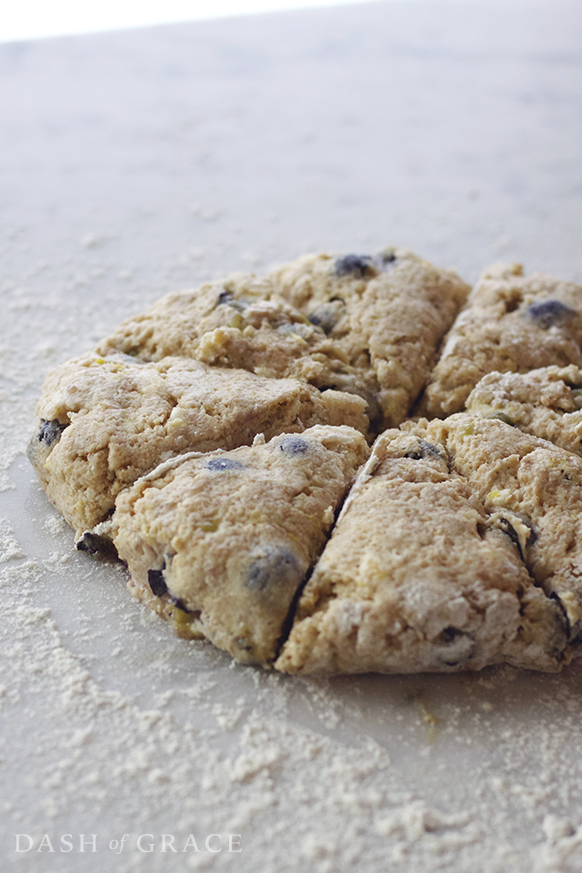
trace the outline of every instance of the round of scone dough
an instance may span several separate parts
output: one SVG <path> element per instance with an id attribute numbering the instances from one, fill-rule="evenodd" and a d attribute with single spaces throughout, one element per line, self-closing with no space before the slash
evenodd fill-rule
<path id="1" fill-rule="evenodd" d="M 551 444 L 523 433 L 501 421 L 462 412 L 445 420 L 410 422 L 379 437 L 347 500 L 337 525 L 299 601 L 294 624 L 274 667 L 285 672 L 399 672 L 475 670 L 501 662 L 552 672 L 570 660 L 574 644 L 581 640 L 582 614 L 582 459 Z"/>
<path id="2" fill-rule="evenodd" d="M 521 264 L 498 264 L 486 270 L 468 298 L 466 305 L 451 328 L 419 406 L 419 414 L 428 418 L 443 417 L 462 410 L 470 393 L 484 375 L 493 371 L 522 373 L 537 368 L 553 365 L 563 367 L 572 364 L 582 368 L 582 286 L 541 274 L 524 277 Z"/>
<path id="3" fill-rule="evenodd" d="M 294 599 L 308 571 L 320 554 L 338 509 L 359 468 L 370 454 L 365 438 L 353 428 L 316 426 L 301 433 L 280 435 L 266 443 L 259 437 L 251 447 L 173 459 L 145 476 L 119 496 L 111 531 L 119 556 L 128 563 L 134 593 L 167 618 L 183 636 L 204 636 L 242 662 L 269 664 L 277 654 Z"/>
<path id="4" fill-rule="evenodd" d="M 93 352 L 58 367 L 46 378 L 28 453 L 47 495 L 76 531 L 77 547 L 93 555 L 120 558 L 130 569 L 129 589 L 186 637 L 206 637 L 240 661 L 291 672 L 397 672 L 474 670 L 501 662 L 552 672 L 569 662 L 582 639 L 582 287 L 541 276 L 525 278 L 517 265 L 489 269 L 464 306 L 469 288 L 452 270 L 442 270 L 403 249 L 388 249 L 377 255 L 309 255 L 272 270 L 264 279 L 240 273 L 191 291 L 167 295 L 147 312 L 127 320 Z M 416 407 L 438 418 L 405 420 Z M 441 418 L 462 407 L 473 388 L 468 411 Z M 386 427 L 370 455 L 369 442 Z"/>

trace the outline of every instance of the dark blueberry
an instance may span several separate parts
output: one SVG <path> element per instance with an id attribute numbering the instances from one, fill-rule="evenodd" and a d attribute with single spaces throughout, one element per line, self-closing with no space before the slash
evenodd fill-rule
<path id="1" fill-rule="evenodd" d="M 576 311 L 572 309 L 563 303 L 557 300 L 547 300 L 529 305 L 526 310 L 526 315 L 539 327 L 546 330 L 554 326 L 564 326 L 569 322 L 577 315 Z"/>
<path id="2" fill-rule="evenodd" d="M 523 560 L 524 558 L 518 534 L 517 533 L 509 521 L 504 518 L 500 518 L 498 524 L 500 529 L 507 535 L 517 548 L 521 558 Z"/>
<path id="3" fill-rule="evenodd" d="M 431 458 L 436 459 L 443 459 L 439 449 L 422 438 L 418 440 L 419 446 L 409 450 L 404 455 L 405 458 L 416 460 Z"/>
<path id="4" fill-rule="evenodd" d="M 347 255 L 337 259 L 335 265 L 335 272 L 338 277 L 351 276 L 361 278 L 374 271 L 373 260 L 369 256 Z"/>
<path id="5" fill-rule="evenodd" d="M 453 642 L 456 638 L 463 634 L 464 632 L 452 626 L 447 626 L 441 633 L 439 637 L 439 641 L 444 644 L 448 644 Z"/>
<path id="6" fill-rule="evenodd" d="M 293 456 L 304 455 L 309 449 L 309 443 L 304 439 L 298 436 L 288 436 L 280 443 L 280 449 L 286 454 Z"/>
<path id="7" fill-rule="evenodd" d="M 219 293 L 216 306 L 217 305 L 229 304 L 232 302 L 233 298 L 231 293 L 225 289 L 224 289 Z"/>
<path id="8" fill-rule="evenodd" d="M 570 620 L 566 609 L 559 596 L 556 592 L 553 592 L 548 596 L 557 603 L 559 610 L 561 618 L 565 626 L 566 636 L 569 640 L 572 634 L 572 629 Z"/>
<path id="9" fill-rule="evenodd" d="M 525 557 L 523 552 L 518 533 L 517 532 L 509 520 L 505 518 L 499 518 L 496 525 L 509 537 L 516 547 L 519 553 L 521 560 L 525 562 Z M 526 544 L 531 546 L 537 537 L 530 525 L 528 525 L 529 532 Z"/>
<path id="10" fill-rule="evenodd" d="M 148 572 L 148 583 L 151 590 L 155 596 L 160 597 L 167 593 L 168 589 L 163 574 L 163 570 L 151 569 Z"/>
<path id="11" fill-rule="evenodd" d="M 190 610 L 180 598 L 178 598 L 174 595 L 167 589 L 168 596 L 171 601 L 176 607 L 185 612 L 192 615 L 196 618 L 200 618 L 201 612 L 200 610 Z"/>
<path id="12" fill-rule="evenodd" d="M 446 647 L 446 653 L 441 654 L 439 658 L 444 666 L 455 667 L 471 658 L 475 649 L 475 642 L 473 637 L 466 632 L 452 626 L 448 626 L 443 630 L 439 636 L 439 643 Z"/>
<path id="13" fill-rule="evenodd" d="M 245 466 L 240 462 L 234 459 L 217 457 L 209 459 L 206 464 L 207 469 L 214 471 L 219 471 L 241 469 Z"/>
<path id="14" fill-rule="evenodd" d="M 174 595 L 168 588 L 164 577 L 164 573 L 163 569 L 159 570 L 151 568 L 148 572 L 148 584 L 153 594 L 157 597 L 161 597 L 167 594 L 169 599 L 176 607 L 185 612 L 192 615 L 196 618 L 200 618 L 201 612 L 197 610 L 191 610 L 185 605 L 183 601 Z"/>
<path id="15" fill-rule="evenodd" d="M 249 653 L 253 651 L 253 645 L 246 638 L 242 637 L 237 637 L 236 642 L 237 646 L 244 651 Z"/>
<path id="16" fill-rule="evenodd" d="M 285 586 L 291 582 L 296 587 L 301 581 L 304 573 L 296 556 L 286 548 L 267 546 L 262 550 L 263 554 L 252 562 L 247 572 L 245 586 L 249 591 L 264 592 L 279 586 Z"/>
<path id="17" fill-rule="evenodd" d="M 42 419 L 38 436 L 38 440 L 45 443 L 49 447 L 60 440 L 62 433 L 68 425 L 68 423 L 62 424 L 57 419 L 49 420 Z"/>
<path id="18" fill-rule="evenodd" d="M 216 306 L 223 305 L 227 305 L 241 313 L 248 305 L 247 301 L 240 299 L 235 299 L 231 293 L 225 289 L 223 289 L 218 296 Z"/>
<path id="19" fill-rule="evenodd" d="M 77 550 L 83 551 L 87 552 L 90 556 L 102 560 L 118 560 L 118 553 L 116 547 L 109 537 L 96 534 L 90 531 L 86 531 L 76 545 Z"/>
<path id="20" fill-rule="evenodd" d="M 341 317 L 345 306 L 344 302 L 340 300 L 335 300 L 317 307 L 309 314 L 308 321 L 312 324 L 321 328 L 327 335 L 331 332 Z"/>

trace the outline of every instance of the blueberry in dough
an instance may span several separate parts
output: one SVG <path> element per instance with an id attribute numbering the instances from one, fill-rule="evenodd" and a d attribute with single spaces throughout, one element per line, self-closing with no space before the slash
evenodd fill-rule
<path id="1" fill-rule="evenodd" d="M 394 267 L 397 257 L 394 251 L 389 250 L 385 250 L 379 254 L 376 258 L 376 262 L 382 271 L 386 271 Z"/>
<path id="2" fill-rule="evenodd" d="M 437 656 L 444 666 L 453 668 L 469 661 L 473 655 L 475 650 L 475 640 L 471 634 L 450 625 L 442 631 L 439 637 L 439 643 L 446 647 L 444 652 L 438 654 Z"/>
<path id="3" fill-rule="evenodd" d="M 557 300 L 550 299 L 530 304 L 526 310 L 526 315 L 539 327 L 546 330 L 554 326 L 564 326 L 575 317 L 577 313 L 565 304 Z"/>
<path id="4" fill-rule="evenodd" d="M 210 458 L 206 464 L 207 469 L 214 471 L 235 470 L 244 468 L 244 465 L 235 459 L 217 457 L 219 458 Z"/>
<path id="5" fill-rule="evenodd" d="M 302 455 L 308 452 L 309 448 L 309 443 L 304 439 L 298 436 L 288 436 L 280 443 L 280 448 L 286 455 L 295 456 Z"/>
<path id="6" fill-rule="evenodd" d="M 347 255 L 337 259 L 335 263 L 335 272 L 338 277 L 351 276 L 358 278 L 363 278 L 374 270 L 373 260 L 370 256 Z"/>
<path id="7" fill-rule="evenodd" d="M 436 458 L 441 459 L 442 457 L 441 452 L 434 445 L 421 438 L 418 441 L 418 446 L 405 452 L 404 457 L 415 460 L 419 460 L 429 458 Z"/>
<path id="8" fill-rule="evenodd" d="M 162 570 L 150 569 L 147 574 L 148 578 L 148 583 L 152 592 L 156 597 L 160 597 L 167 593 L 168 589 L 164 577 Z"/>
<path id="9" fill-rule="evenodd" d="M 169 589 L 165 580 L 163 569 L 150 569 L 147 574 L 148 582 L 150 588 L 153 594 L 157 597 L 162 597 L 167 594 L 172 603 L 179 609 L 186 613 L 191 614 L 193 613 L 180 598 L 176 597 Z M 200 612 L 196 610 L 197 615 L 199 618 Z"/>
<path id="10" fill-rule="evenodd" d="M 63 424 L 56 419 L 50 420 L 41 419 L 41 423 L 38 436 L 38 440 L 45 443 L 48 448 L 60 440 L 62 433 L 68 425 L 68 423 Z"/>
<path id="11" fill-rule="evenodd" d="M 464 632 L 452 626 L 448 626 L 441 632 L 439 637 L 439 641 L 444 644 L 448 644 L 454 641 L 457 637 Z"/>
<path id="12" fill-rule="evenodd" d="M 248 305 L 247 301 L 235 298 L 230 291 L 223 289 L 218 296 L 216 306 L 223 305 L 227 305 L 241 313 Z"/>
<path id="13" fill-rule="evenodd" d="M 232 303 L 233 297 L 231 293 L 225 289 L 224 289 L 219 293 L 216 305 L 223 305 L 228 304 Z"/>
<path id="14" fill-rule="evenodd" d="M 504 517 L 498 519 L 497 524 L 500 530 L 507 535 L 516 547 L 522 560 L 525 561 L 525 557 L 518 533 L 514 527 L 508 519 Z M 526 542 L 527 546 L 533 545 L 537 537 L 530 523 L 524 522 L 527 526 L 529 530 Z"/>
<path id="15" fill-rule="evenodd" d="M 112 540 L 107 536 L 100 535 L 90 531 L 85 531 L 81 539 L 76 542 L 76 550 L 87 552 L 91 557 L 106 561 L 111 561 L 118 560 L 118 555 L 117 550 Z"/>
<path id="16" fill-rule="evenodd" d="M 261 550 L 262 554 L 251 563 L 246 575 L 245 586 L 248 590 L 256 592 L 267 592 L 278 586 L 287 586 L 290 582 L 299 585 L 304 573 L 304 569 L 298 559 L 290 550 L 280 547 L 275 547 L 267 545 Z"/>
<path id="17" fill-rule="evenodd" d="M 345 311 L 345 302 L 339 299 L 336 299 L 316 307 L 308 316 L 308 321 L 317 327 L 320 327 L 326 334 L 330 334 Z"/>

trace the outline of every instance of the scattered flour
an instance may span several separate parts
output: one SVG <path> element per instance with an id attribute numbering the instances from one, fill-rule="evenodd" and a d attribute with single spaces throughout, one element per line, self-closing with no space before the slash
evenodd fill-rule
<path id="1" fill-rule="evenodd" d="M 44 833 L 58 846 L 61 834 L 98 834 L 98 853 L 85 855 L 82 869 L 100 871 L 114 841 L 127 834 L 126 846 L 114 859 L 115 871 L 184 869 L 274 873 L 304 869 L 318 873 L 391 870 L 502 873 L 578 873 L 582 866 L 582 830 L 579 817 L 581 761 L 565 752 L 582 741 L 581 703 L 563 677 L 537 677 L 537 716 L 524 724 L 522 710 L 515 708 L 514 683 L 533 682 L 532 676 L 505 668 L 477 677 L 370 677 L 298 680 L 235 666 L 206 646 L 174 640 L 158 622 L 141 622 L 142 607 L 134 604 L 120 620 L 126 636 L 109 631 L 113 645 L 100 656 L 94 647 L 107 619 L 80 614 L 78 626 L 57 617 L 58 605 L 48 605 L 60 572 L 73 579 L 80 566 L 117 584 L 120 572 L 58 554 L 28 560 L 10 524 L 0 525 L 2 612 L 0 630 L 0 715 L 4 727 L 0 740 L 3 816 L 0 849 L 16 870 L 67 873 L 78 870 L 78 852 L 45 855 L 41 845 Z M 33 835 L 34 851 L 25 855 L 14 852 L 16 833 Z M 208 834 L 220 834 L 222 852 L 213 855 L 203 848 Z M 107 669 L 112 661 L 129 665 L 120 683 Z M 228 835 L 240 835 L 242 852 L 226 852 Z M 139 834 L 151 834 L 152 852 L 138 851 Z M 172 835 L 179 852 L 162 851 L 162 834 Z M 203 851 L 181 852 L 190 834 Z"/>
<path id="2" fill-rule="evenodd" d="M 11 527 L 6 519 L 0 518 L 0 563 L 4 563 L 9 561 L 26 557 L 25 553 L 21 548 L 15 538 Z"/>

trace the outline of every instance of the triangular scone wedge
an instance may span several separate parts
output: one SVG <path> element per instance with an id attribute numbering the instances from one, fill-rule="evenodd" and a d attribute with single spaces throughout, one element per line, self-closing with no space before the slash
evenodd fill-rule
<path id="1" fill-rule="evenodd" d="M 127 562 L 131 575 L 130 590 L 168 620 L 183 637 L 205 637 L 243 663 L 269 663 L 275 658 L 295 596 L 323 547 L 337 511 L 359 467 L 370 454 L 365 438 L 352 428 L 318 426 L 297 435 L 282 435 L 265 444 L 258 438 L 253 446 L 171 461 L 141 479 L 119 496 L 112 524 L 114 540 L 120 557 Z"/>
<path id="2" fill-rule="evenodd" d="M 272 284 L 248 273 L 233 273 L 221 280 L 206 283 L 197 288 L 168 293 L 158 300 L 146 311 L 129 317 L 122 322 L 110 336 L 100 342 L 97 350 L 105 356 L 113 352 L 125 353 L 144 361 L 157 361 L 167 356 L 196 357 L 201 337 L 209 330 L 241 326 L 240 313 L 250 305 L 268 300 L 273 294 Z"/>
<path id="3" fill-rule="evenodd" d="M 443 417 L 462 410 L 471 391 L 484 375 L 491 372 L 526 372 L 536 368 L 554 365 L 562 367 L 572 364 L 582 367 L 582 286 L 541 274 L 524 277 L 521 264 L 495 264 L 485 271 L 468 298 L 466 305 L 453 324 L 419 406 L 419 414 L 428 417 Z"/>
<path id="4" fill-rule="evenodd" d="M 430 375 L 440 344 L 471 289 L 454 271 L 440 268 L 402 248 L 388 248 L 376 255 L 338 255 L 319 254 L 307 255 L 274 270 L 266 277 L 278 293 L 306 315 L 310 322 L 321 327 L 343 351 L 346 358 L 368 385 L 368 397 L 372 397 L 370 416 L 378 430 L 397 425 L 406 417 Z"/>
<path id="5" fill-rule="evenodd" d="M 99 344 L 98 351 L 105 356 L 114 351 L 129 354 L 142 361 L 159 361 L 168 356 L 196 359 L 208 365 L 246 370 L 264 378 L 293 378 L 321 389 L 345 390 L 360 395 L 373 405 L 366 382 L 359 370 L 350 365 L 344 349 L 318 325 L 310 323 L 304 314 L 278 295 L 269 279 L 259 279 L 253 275 L 238 273 L 193 290 L 171 293 L 160 299 L 145 313 L 129 318 L 120 325 L 114 334 Z"/>
<path id="6" fill-rule="evenodd" d="M 484 417 L 499 418 L 525 432 L 549 441 L 582 457 L 582 369 L 574 365 L 563 368 L 555 367 L 540 368 L 523 374 L 493 372 L 484 377 L 471 393 L 467 401 L 467 410 Z"/>
<path id="7" fill-rule="evenodd" d="M 582 589 L 582 459 L 501 422 L 464 413 L 442 421 L 406 423 L 400 431 L 388 431 L 378 439 L 345 504 L 335 530 L 301 596 L 291 632 L 274 667 L 284 672 L 400 672 L 476 670 L 500 662 L 553 672 L 571 659 L 573 648 L 580 642 Z"/>
<path id="8" fill-rule="evenodd" d="M 144 361 L 157 361 L 168 355 L 193 358 L 214 366 L 243 368 L 263 377 L 292 377 L 320 388 L 355 393 L 366 400 L 374 432 L 402 422 L 425 384 L 434 365 L 437 349 L 470 290 L 454 271 L 439 268 L 404 249 L 388 249 L 375 256 L 314 254 L 276 268 L 263 279 L 250 274 L 234 274 L 195 290 L 169 294 L 144 313 L 128 319 L 97 348 L 104 355 L 114 351 L 128 353 Z"/>
<path id="9" fill-rule="evenodd" d="M 209 451 L 251 444 L 257 432 L 269 438 L 281 432 L 299 432 L 316 424 L 348 424 L 366 433 L 368 426 L 365 401 L 348 393 L 329 391 L 322 393 L 312 386 L 290 379 L 264 379 L 244 371 L 213 368 L 188 359 L 167 357 L 161 362 L 143 363 L 125 355 L 113 354 L 103 358 L 94 353 L 58 366 L 47 378 L 37 409 L 37 430 L 30 443 L 29 456 L 51 501 L 79 535 L 103 521 L 114 508 L 115 499 L 121 490 L 166 459 L 190 451 Z"/>

